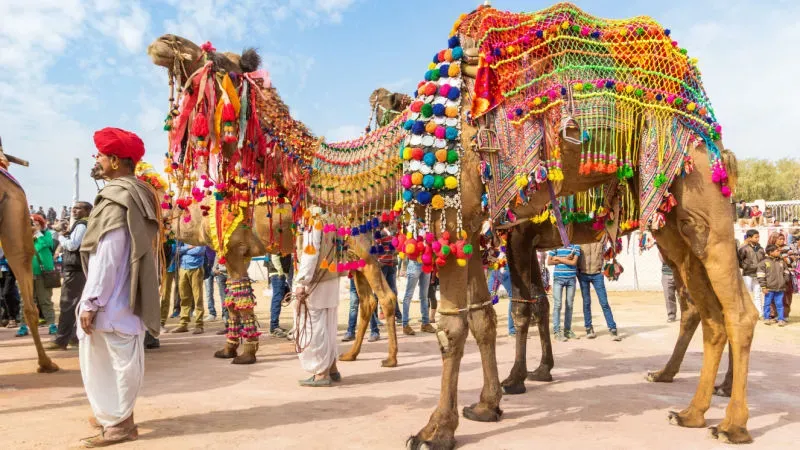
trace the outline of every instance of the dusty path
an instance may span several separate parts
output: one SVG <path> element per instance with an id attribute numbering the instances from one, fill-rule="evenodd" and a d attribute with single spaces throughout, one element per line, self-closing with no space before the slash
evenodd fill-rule
<path id="1" fill-rule="evenodd" d="M 224 338 L 212 333 L 223 326 L 217 321 L 201 336 L 165 334 L 161 349 L 147 352 L 146 385 L 135 409 L 141 440 L 114 448 L 163 449 L 241 448 L 246 449 L 313 449 L 402 448 L 406 437 L 424 425 L 438 398 L 441 362 L 433 335 L 400 336 L 399 368 L 384 369 L 379 366 L 386 353 L 386 336 L 376 343 L 366 344 L 358 362 L 339 364 L 344 377 L 342 385 L 327 389 L 300 388 L 296 385 L 302 374 L 289 341 L 263 337 L 257 365 L 235 366 L 211 356 Z M 556 365 L 553 384 L 528 384 L 528 394 L 503 398 L 504 420 L 493 424 L 471 422 L 462 418 L 457 435 L 460 448 L 527 449 L 545 445 L 565 449 L 708 449 L 725 447 L 707 438 L 705 430 L 680 429 L 667 424 L 667 411 L 686 406 L 695 390 L 701 358 L 700 336 L 695 338 L 680 375 L 673 384 L 649 384 L 643 379 L 647 370 L 660 368 L 669 356 L 678 331 L 678 323 L 666 324 L 661 293 L 610 293 L 613 312 L 625 339 L 621 342 L 611 342 L 596 301 L 594 305 L 594 324 L 599 333 L 598 339 L 555 343 Z M 35 374 L 35 354 L 30 338 L 13 338 L 14 330 L 1 329 L 0 334 L 0 448 L 27 449 L 31 448 L 54 449 L 75 447 L 79 439 L 93 434 L 85 423 L 90 411 L 81 383 L 76 350 L 50 353 L 63 370 L 51 375 Z M 788 328 L 757 326 L 751 367 L 749 427 L 757 443 L 745 448 L 792 448 L 800 434 L 800 326 L 794 322 Z M 474 341 L 470 337 L 461 369 L 459 407 L 475 402 L 481 386 L 480 358 Z M 506 302 L 496 306 L 500 318 L 498 348 L 501 377 L 507 374 L 513 359 L 513 342 L 506 334 Z M 724 415 L 725 399 L 715 398 L 707 417 L 709 425 L 718 423 Z M 259 321 L 268 324 L 268 303 L 259 284 Z M 583 322 L 578 293 L 573 329 L 582 336 Z M 343 281 L 339 330 L 346 324 L 347 297 Z M 532 345 L 531 367 L 539 361 L 538 345 Z M 419 318 L 419 305 L 411 307 L 411 318 Z M 282 325 L 290 324 L 289 311 L 284 311 Z M 340 352 L 350 347 L 342 343 Z"/>

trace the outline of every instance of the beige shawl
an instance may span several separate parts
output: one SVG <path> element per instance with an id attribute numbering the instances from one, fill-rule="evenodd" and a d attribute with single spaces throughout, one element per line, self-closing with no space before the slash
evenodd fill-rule
<path id="1" fill-rule="evenodd" d="M 127 176 L 112 180 L 99 192 L 88 220 L 88 226 L 80 249 L 84 273 L 87 269 L 89 256 L 96 251 L 100 239 L 105 233 L 124 226 L 128 230 L 131 240 L 131 252 L 130 256 L 131 278 L 130 306 L 133 312 L 142 319 L 146 328 L 154 337 L 158 337 L 160 330 L 160 312 L 158 260 L 160 212 L 155 190 L 148 184 L 132 176 Z"/>

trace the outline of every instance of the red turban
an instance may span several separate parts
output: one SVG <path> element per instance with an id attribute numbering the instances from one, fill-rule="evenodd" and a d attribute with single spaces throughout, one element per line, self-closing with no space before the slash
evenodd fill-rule
<path id="1" fill-rule="evenodd" d="M 31 215 L 31 220 L 38 223 L 42 229 L 46 228 L 47 223 L 46 219 L 42 216 L 38 214 L 35 214 Z"/>
<path id="2" fill-rule="evenodd" d="M 107 127 L 95 132 L 93 137 L 96 147 L 100 153 L 111 156 L 115 155 L 120 158 L 130 158 L 134 163 L 138 163 L 144 155 L 145 151 L 144 145 L 141 139 L 135 134 L 131 132 L 117 128 Z"/>

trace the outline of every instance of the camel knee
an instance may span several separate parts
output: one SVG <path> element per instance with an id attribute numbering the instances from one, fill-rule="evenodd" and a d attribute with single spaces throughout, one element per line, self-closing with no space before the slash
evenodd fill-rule
<path id="1" fill-rule="evenodd" d="M 436 335 L 443 357 L 448 357 L 455 356 L 459 351 L 463 353 L 463 342 L 465 341 L 468 330 L 466 318 L 459 315 L 443 315 L 438 322 L 438 329 Z"/>
<path id="2" fill-rule="evenodd" d="M 493 344 L 496 340 L 497 321 L 495 312 L 493 307 L 487 306 L 479 310 L 473 311 L 469 318 L 470 327 L 479 346 L 482 345 L 491 343 Z"/>

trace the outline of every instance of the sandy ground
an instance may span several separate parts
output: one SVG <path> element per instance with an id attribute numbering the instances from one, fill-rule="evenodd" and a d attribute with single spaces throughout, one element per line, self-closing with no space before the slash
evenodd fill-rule
<path id="1" fill-rule="evenodd" d="M 263 336 L 257 365 L 237 366 L 211 356 L 225 339 L 212 333 L 223 326 L 220 321 L 208 325 L 206 335 L 164 335 L 161 349 L 148 351 L 146 381 L 135 412 L 140 428 L 140 440 L 117 448 L 194 449 L 239 448 L 311 449 L 404 448 L 405 439 L 425 425 L 436 404 L 440 385 L 441 358 L 433 335 L 399 336 L 399 366 L 388 370 L 379 366 L 388 349 L 385 333 L 377 343 L 366 343 L 358 361 L 339 365 L 345 380 L 333 389 L 300 388 L 296 381 L 304 376 L 289 341 Z M 556 363 L 553 383 L 529 383 L 527 394 L 502 398 L 503 418 L 499 423 L 475 423 L 462 418 L 456 435 L 461 448 L 525 449 L 545 445 L 566 449 L 708 449 L 725 447 L 707 438 L 705 429 L 683 429 L 667 424 L 668 410 L 686 407 L 695 390 L 701 359 L 701 339 L 696 336 L 677 379 L 671 384 L 650 384 L 643 379 L 648 369 L 659 369 L 667 361 L 678 332 L 678 323 L 666 324 L 661 292 L 611 292 L 611 301 L 624 341 L 611 342 L 598 306 L 594 302 L 594 321 L 598 339 L 554 343 Z M 76 350 L 50 353 L 63 370 L 53 374 L 35 374 L 36 362 L 31 338 L 13 338 L 14 330 L 2 329 L 0 333 L 0 448 L 76 448 L 79 439 L 93 434 L 85 422 L 91 412 L 81 383 Z M 791 448 L 800 436 L 800 395 L 796 388 L 800 379 L 800 325 L 793 323 L 785 329 L 758 324 L 752 355 L 749 388 L 750 416 L 749 428 L 756 442 L 748 448 Z M 477 400 L 482 383 L 480 357 L 473 339 L 469 339 L 462 364 L 459 389 L 459 409 Z M 505 377 L 512 366 L 514 346 L 506 331 L 507 304 L 504 299 L 496 306 L 500 320 L 497 347 L 501 378 Z M 721 421 L 728 400 L 715 397 L 706 417 L 710 426 Z M 257 285 L 259 319 L 264 326 L 268 323 L 268 302 L 264 284 Z M 347 283 L 341 282 L 342 302 L 339 309 L 341 336 L 346 323 Z M 534 368 L 540 358 L 535 334 L 529 345 L 529 369 Z M 578 293 L 573 328 L 583 335 L 583 322 Z M 411 319 L 419 318 L 418 303 L 412 305 Z M 292 320 L 286 310 L 281 321 L 285 328 Z M 342 353 L 350 344 L 340 344 Z"/>

